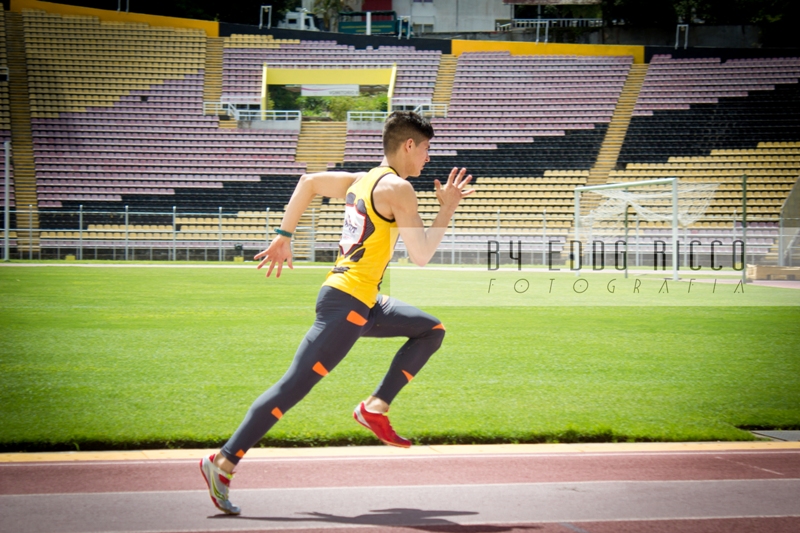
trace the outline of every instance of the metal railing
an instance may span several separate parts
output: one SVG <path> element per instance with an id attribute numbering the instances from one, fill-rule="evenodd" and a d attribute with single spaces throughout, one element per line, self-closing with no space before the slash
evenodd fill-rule
<path id="1" fill-rule="evenodd" d="M 446 118 L 448 111 L 448 104 L 438 104 L 430 103 L 421 105 L 414 109 L 415 112 L 423 116 L 428 117 L 442 117 Z"/>
<path id="2" fill-rule="evenodd" d="M 261 100 L 260 96 L 237 96 L 227 95 L 220 98 L 220 102 L 227 102 L 236 105 L 261 105 Z"/>
<path id="3" fill-rule="evenodd" d="M 414 97 L 397 97 L 391 99 L 392 110 L 396 110 L 400 108 L 416 107 L 421 105 L 430 104 L 431 100 L 430 98 Z"/>
<path id="4" fill-rule="evenodd" d="M 221 207 L 215 212 L 179 212 L 175 207 L 169 212 L 132 211 L 127 208 L 117 211 L 104 211 L 84 210 L 82 205 L 77 211 L 38 209 L 40 225 L 44 225 L 56 215 L 61 222 L 58 228 L 34 228 L 30 218 L 32 210 L 15 209 L 9 212 L 16 220 L 16 227 L 9 227 L 9 247 L 17 250 L 16 259 L 33 259 L 34 245 L 38 242 L 38 258 L 65 258 L 66 254 L 78 259 L 160 259 L 175 260 L 179 258 L 198 259 L 200 253 L 203 259 L 220 260 L 246 248 L 254 250 L 263 249 L 270 241 L 274 228 L 270 223 L 270 208 L 257 215 L 242 215 L 224 212 Z M 4 239 L 7 232 L 0 230 Z"/>
<path id="5" fill-rule="evenodd" d="M 268 18 L 267 19 L 267 29 L 271 29 L 272 17 L 272 5 L 261 5 L 259 12 L 259 29 L 262 29 L 264 22 L 264 12 L 267 11 Z"/>
<path id="6" fill-rule="evenodd" d="M 507 32 L 519 29 L 536 29 L 536 42 L 540 42 L 540 30 L 544 27 L 545 35 L 545 43 L 549 42 L 549 32 L 550 28 L 603 28 L 603 19 L 586 19 L 563 18 L 559 19 L 516 19 L 510 22 L 501 24 L 496 22 L 496 32 Z"/>
<path id="7" fill-rule="evenodd" d="M 206 115 L 211 114 L 222 115 L 226 115 L 233 118 L 236 113 L 236 107 L 227 102 L 205 101 L 203 104 L 203 114 Z"/>
<path id="8" fill-rule="evenodd" d="M 258 110 L 241 109 L 237 108 L 235 104 L 231 102 L 204 102 L 203 107 L 204 114 L 224 114 L 237 121 L 269 121 L 300 122 L 302 119 L 302 112 L 297 110 Z"/>
<path id="9" fill-rule="evenodd" d="M 298 122 L 302 121 L 302 112 L 297 110 L 290 110 L 286 111 L 278 110 L 237 110 L 235 117 L 237 121 L 273 121 L 294 122 Z"/>
<path id="10" fill-rule="evenodd" d="M 684 33 L 684 44 L 683 48 L 686 49 L 688 48 L 689 31 L 689 24 L 677 24 L 676 29 L 675 49 L 677 50 L 679 46 L 680 33 L 683 29 Z"/>
<path id="11" fill-rule="evenodd" d="M 59 220 L 58 227 L 39 229 L 33 227 L 30 210 L 20 208 L 11 212 L 13 218 L 9 233 L 10 259 L 45 259 L 180 260 L 223 261 L 254 254 L 267 246 L 281 220 L 268 209 L 260 212 L 226 213 L 222 208 L 209 212 L 182 212 L 176 209 L 165 212 L 141 212 L 122 209 L 116 211 L 66 210 L 39 209 L 38 215 L 43 226 L 52 225 L 47 221 Z M 572 239 L 571 214 L 566 212 L 520 213 L 498 210 L 493 213 L 475 214 L 457 213 L 439 247 L 434 262 L 460 264 L 485 264 L 491 240 L 497 242 L 506 250 L 510 241 L 519 242 L 526 262 L 564 264 L 568 261 Z M 681 229 L 679 235 L 680 268 L 694 268 L 697 264 L 710 271 L 712 255 L 717 265 L 730 266 L 734 259 L 739 264 L 743 253 L 747 264 L 778 265 L 777 250 L 779 240 L 790 237 L 775 225 L 765 227 L 753 226 L 754 218 L 750 219 L 745 253 L 743 231 L 738 218 L 717 218 L 717 226 Z M 313 210 L 310 225 L 296 228 L 296 259 L 331 261 L 335 258 L 341 227 L 330 215 Z M 652 266 L 655 244 L 664 240 L 663 250 L 669 262 L 671 257 L 670 229 L 641 227 L 637 224 L 630 231 L 625 250 L 630 266 Z M 589 269 L 598 256 L 609 265 L 618 260 L 617 244 L 623 236 L 597 231 L 583 245 L 583 262 Z M 787 245 L 789 254 L 800 255 L 800 243 L 795 239 Z M 402 239 L 396 249 L 395 257 L 408 257 Z M 422 213 L 427 225 L 433 218 L 433 213 Z M 5 231 L 0 230 L 0 238 L 5 238 Z"/>
<path id="12" fill-rule="evenodd" d="M 347 122 L 350 123 L 377 122 L 384 122 L 389 113 L 380 111 L 347 111 Z"/>
<path id="13" fill-rule="evenodd" d="M 384 122 L 389 113 L 378 111 L 349 111 L 347 114 L 347 120 L 348 124 L 367 123 L 380 123 Z M 425 102 L 416 106 L 412 111 L 426 117 L 447 117 L 448 109 L 448 104 L 432 104 L 429 100 L 425 100 Z M 395 107 L 393 102 L 393 108 Z"/>
<path id="14" fill-rule="evenodd" d="M 516 19 L 507 23 L 496 23 L 496 31 L 510 31 L 514 29 L 521 29 L 534 28 L 540 25 L 546 25 L 550 27 L 569 28 L 582 27 L 599 28 L 603 26 L 603 19 L 599 18 L 594 19 L 582 18 L 561 18 L 557 19 Z"/>
<path id="15" fill-rule="evenodd" d="M 779 225 L 780 229 L 779 248 L 779 266 L 793 266 L 792 256 L 800 246 L 800 212 L 800 180 L 794 182 L 794 184 L 783 204 L 781 208 Z"/>

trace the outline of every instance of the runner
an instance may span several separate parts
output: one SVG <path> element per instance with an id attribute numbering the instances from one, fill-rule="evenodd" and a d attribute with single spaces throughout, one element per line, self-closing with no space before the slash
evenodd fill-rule
<path id="1" fill-rule="evenodd" d="M 325 172 L 301 176 L 289 203 L 278 234 L 267 249 L 256 255 L 260 268 L 268 264 L 267 278 L 277 266 L 276 277 L 280 277 L 284 261 L 292 269 L 291 238 L 301 216 L 316 195 L 345 199 L 344 223 L 337 261 L 323 284 L 316 301 L 316 320 L 302 341 L 286 374 L 253 403 L 240 426 L 219 452 L 202 459 L 200 465 L 214 505 L 227 514 L 240 514 L 240 509 L 227 498 L 234 469 L 245 453 L 261 439 L 275 423 L 341 361 L 360 337 L 408 337 L 407 341 L 396 354 L 382 382 L 372 394 L 355 408 L 354 418 L 387 445 L 410 448 L 411 442 L 395 433 L 386 414 L 395 396 L 421 369 L 441 344 L 445 333 L 444 326 L 434 317 L 409 305 L 379 293 L 382 276 L 392 256 L 398 233 L 402 237 L 411 260 L 423 267 L 433 256 L 461 199 L 475 191 L 465 188 L 471 180 L 464 169 L 453 168 L 443 186 L 438 179 L 434 183 L 440 209 L 431 226 L 426 229 L 419 214 L 416 193 L 407 178 L 419 176 L 429 159 L 428 152 L 434 133 L 429 121 L 412 112 L 394 112 L 386 120 L 383 133 L 384 158 L 380 166 L 367 173 Z"/>

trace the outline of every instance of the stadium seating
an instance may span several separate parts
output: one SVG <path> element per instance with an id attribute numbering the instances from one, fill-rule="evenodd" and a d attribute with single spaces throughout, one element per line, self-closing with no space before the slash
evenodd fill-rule
<path id="1" fill-rule="evenodd" d="M 684 181 L 693 181 L 719 184 L 718 192 L 708 209 L 704 222 L 709 224 L 716 220 L 722 225 L 729 225 L 731 218 L 742 210 L 742 176 L 747 175 L 748 211 L 751 218 L 777 222 L 782 204 L 800 174 L 800 145 L 778 147 L 771 143 L 761 143 L 754 149 L 712 150 L 709 156 L 671 157 L 664 163 L 629 163 L 624 170 L 612 171 L 609 177 L 609 182 L 618 182 L 677 177 Z"/>
<path id="2" fill-rule="evenodd" d="M 463 53 L 459 58 L 447 117 L 431 119 L 436 135 L 431 144 L 431 160 L 420 179 L 415 181 L 424 218 L 433 219 L 437 204 L 433 195 L 432 178 L 445 177 L 453 166 L 463 166 L 476 176 L 480 194 L 465 201 L 456 219 L 461 234 L 482 236 L 500 233 L 516 235 L 539 231 L 543 224 L 554 234 L 565 236 L 574 208 L 574 186 L 585 184 L 600 147 L 632 62 L 632 57 L 544 56 L 511 56 L 508 52 Z M 382 156 L 380 131 L 354 130 L 348 132 L 343 169 L 360 169 L 379 162 Z"/>
<path id="3" fill-rule="evenodd" d="M 620 163 L 665 161 L 669 156 L 702 156 L 719 149 L 752 149 L 762 142 L 800 141 L 800 58 L 733 60 L 721 63 L 719 59 L 672 59 L 668 56 L 655 56 L 650 65 L 620 157 Z"/>
<path id="4" fill-rule="evenodd" d="M 219 129 L 217 116 L 203 116 L 204 63 L 206 40 L 202 31 L 151 27 L 139 24 L 100 23 L 96 18 L 62 16 L 36 11 L 24 11 L 38 200 L 42 215 L 42 228 L 61 228 L 68 219 L 74 224 L 75 214 L 59 216 L 82 205 L 93 211 L 110 210 L 118 211 L 127 204 L 132 212 L 170 212 L 173 205 L 183 212 L 204 211 L 276 208 L 282 209 L 298 175 L 305 171 L 305 166 L 295 161 L 297 131 Z M 168 222 L 164 217 L 139 217 L 140 221 L 158 226 Z"/>
<path id="5" fill-rule="evenodd" d="M 5 142 L 11 140 L 11 129 L 10 110 L 7 55 L 6 49 L 5 20 L 3 5 L 0 3 L 0 162 L 3 158 L 3 146 Z M 10 206 L 14 208 L 13 168 L 10 168 L 11 188 L 10 186 L 9 202 Z M 4 199 L 4 188 L 0 185 L 0 205 L 3 205 Z M 1 181 L 4 175 L 0 175 Z"/>
<path id="6" fill-rule="evenodd" d="M 176 207 L 177 240 L 184 247 L 211 247 L 221 236 L 263 245 L 265 216 L 277 223 L 305 164 L 297 162 L 297 131 L 220 129 L 220 118 L 203 114 L 208 46 L 204 32 L 24 11 L 24 24 L 40 222 L 46 244 L 69 243 L 77 237 L 117 247 L 121 242 L 170 247 L 174 222 L 169 214 Z M 587 184 L 633 62 L 632 57 L 515 55 L 504 52 L 473 52 L 459 55 L 447 116 L 433 117 L 432 159 L 415 183 L 424 221 L 432 220 L 437 210 L 432 178 L 444 178 L 454 166 L 465 166 L 475 177 L 476 195 L 465 199 L 454 221 L 459 250 L 484 250 L 487 237 L 518 237 L 533 245 L 551 238 L 563 244 L 572 228 L 575 186 Z M 705 242 L 714 234 L 728 243 L 737 233 L 735 219 L 741 211 L 741 175 L 747 174 L 752 251 L 763 256 L 773 247 L 779 208 L 800 174 L 800 58 L 750 59 L 678 59 L 656 55 L 650 64 L 615 169 L 608 174 L 609 183 L 676 176 L 684 181 L 720 183 L 705 217 L 687 231 Z M 400 45 L 360 50 L 331 41 L 283 40 L 261 35 L 234 35 L 225 38 L 222 60 L 222 101 L 256 104 L 260 99 L 262 66 L 353 66 L 398 64 L 395 102 L 428 102 L 432 97 L 442 54 Z M 380 130 L 349 129 L 341 169 L 361 171 L 376 165 L 383 155 Z M 333 249 L 341 231 L 341 200 L 329 200 L 316 212 L 316 239 Z M 10 138 L 9 83 L 0 78 L 0 141 Z M 645 242 L 665 235 L 663 224 L 642 224 Z M 76 227 L 79 204 L 85 212 L 83 232 L 67 231 Z M 0 44 L 0 70 L 7 64 L 4 38 Z M 126 227 L 121 214 L 126 205 L 132 215 Z M 223 217 L 210 216 L 222 207 Z"/>
<path id="7" fill-rule="evenodd" d="M 800 58 L 746 59 L 722 61 L 718 58 L 674 59 L 669 56 L 654 56 L 649 66 L 618 161 L 617 169 L 609 172 L 608 183 L 678 177 L 683 182 L 716 183 L 718 188 L 703 217 L 690 227 L 681 230 L 681 238 L 699 241 L 699 253 L 707 253 L 712 240 L 728 244 L 742 236 L 741 226 L 743 187 L 743 176 L 747 177 L 748 262 L 758 262 L 775 254 L 781 206 L 800 175 Z M 655 239 L 669 240 L 668 223 L 642 222 L 641 243 L 647 246 Z M 602 238 L 602 227 L 597 238 Z"/>
<path id="8" fill-rule="evenodd" d="M 655 56 L 650 64 L 619 159 L 619 169 L 609 175 L 610 182 L 678 176 L 682 180 L 719 183 L 720 187 L 700 226 L 729 228 L 736 211 L 741 215 L 742 175 L 748 175 L 748 214 L 752 221 L 775 227 L 781 206 L 800 173 L 800 58 L 730 60 L 723 63 L 719 58 L 693 59 L 674 59 L 669 56 Z"/>
<path id="9" fill-rule="evenodd" d="M 315 67 L 334 66 L 338 68 L 378 66 L 386 67 L 396 63 L 398 68 L 394 99 L 430 100 L 433 94 L 441 53 L 437 51 L 420 51 L 411 46 L 382 46 L 376 49 L 369 47 L 363 50 L 331 41 L 302 41 L 273 39 L 269 36 L 252 36 L 234 35 L 225 40 L 222 101 L 251 101 L 257 104 L 260 100 L 263 65 L 299 67 Z"/>

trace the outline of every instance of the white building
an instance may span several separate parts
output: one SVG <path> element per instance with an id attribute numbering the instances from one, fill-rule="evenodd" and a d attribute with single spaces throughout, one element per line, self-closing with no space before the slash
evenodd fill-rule
<path id="1" fill-rule="evenodd" d="M 504 4 L 502 0 L 392 0 L 392 9 L 400 16 L 410 16 L 416 34 L 433 33 L 484 32 L 495 31 L 495 24 L 497 20 L 507 20 L 512 19 L 513 5 Z"/>
<path id="2" fill-rule="evenodd" d="M 398 16 L 410 16 L 415 34 L 419 35 L 427 33 L 492 32 L 496 30 L 496 21 L 500 20 L 507 21 L 513 18 L 513 5 L 504 4 L 502 0 L 343 0 L 344 10 L 365 11 L 394 10 Z M 316 0 L 302 0 L 301 6 L 310 12 L 314 12 Z"/>

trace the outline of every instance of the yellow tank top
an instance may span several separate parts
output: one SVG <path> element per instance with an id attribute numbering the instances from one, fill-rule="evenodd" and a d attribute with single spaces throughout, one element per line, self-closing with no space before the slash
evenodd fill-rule
<path id="1" fill-rule="evenodd" d="M 375 167 L 347 190 L 342 236 L 339 245 L 339 254 L 334 267 L 323 284 L 343 291 L 353 296 L 371 308 L 375 304 L 384 272 L 392 256 L 397 239 L 397 223 L 393 220 L 387 220 L 377 213 L 373 204 L 373 191 L 376 185 L 384 176 L 396 173 L 391 167 Z"/>

